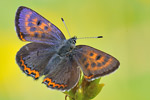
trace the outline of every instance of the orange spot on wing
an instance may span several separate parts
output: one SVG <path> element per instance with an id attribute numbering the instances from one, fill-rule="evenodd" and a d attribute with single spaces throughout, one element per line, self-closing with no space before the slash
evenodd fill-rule
<path id="1" fill-rule="evenodd" d="M 18 33 L 20 34 L 20 37 L 22 41 L 26 41 L 23 37 L 23 36 L 22 32 Z"/>
<path id="2" fill-rule="evenodd" d="M 93 56 L 91 58 L 94 59 L 94 61 L 93 62 L 97 63 L 97 62 L 102 63 L 104 61 L 104 58 L 106 57 L 102 56 L 98 61 L 95 61 L 95 57 L 98 56 L 96 54 L 93 54 Z M 89 63 L 89 66 L 87 67 L 88 70 L 91 70 L 92 69 L 92 70 L 95 70 L 98 69 L 99 67 L 97 68 L 97 67 L 94 67 L 95 68 L 91 67 L 91 61 L 87 61 L 87 63 Z M 93 56 L 95 56 L 93 57 Z"/>
<path id="3" fill-rule="evenodd" d="M 28 12 L 30 13 L 26 14 L 25 19 L 25 26 L 27 27 L 25 27 L 27 34 L 28 32 L 31 36 L 31 33 L 34 33 L 30 31 L 30 27 L 28 27 L 29 21 L 28 20 L 30 17 L 32 13 L 33 12 Z M 35 20 L 36 22 L 36 19 L 32 19 Z"/>
<path id="4" fill-rule="evenodd" d="M 90 78 L 94 77 L 94 75 L 88 76 L 84 75 L 85 78 L 88 79 L 92 79 Z"/>
<path id="5" fill-rule="evenodd" d="M 43 21 L 39 27 L 43 29 L 44 29 L 45 26 L 47 26 Z"/>
<path id="6" fill-rule="evenodd" d="M 30 13 L 26 14 L 25 19 L 25 26 L 28 26 L 28 18 L 29 20 L 31 13 L 32 15 L 32 12 L 28 12 Z"/>
<path id="7" fill-rule="evenodd" d="M 97 61 L 101 63 L 102 62 L 103 62 L 105 57 L 103 56 Z"/>
<path id="8" fill-rule="evenodd" d="M 58 88 L 63 87 L 64 88 L 68 85 L 61 84 L 57 84 L 53 82 L 52 81 L 50 78 L 47 78 L 43 80 L 43 82 L 48 81 L 48 86 L 52 85 L 53 87 L 53 88 L 57 86 Z"/>
<path id="9" fill-rule="evenodd" d="M 111 64 L 112 59 L 111 57 L 108 61 L 108 62 L 105 63 L 107 64 L 100 66 L 102 67 L 95 67 L 91 69 L 93 70 L 99 70 L 103 68 L 105 68 Z"/>
<path id="10" fill-rule="evenodd" d="M 24 64 L 24 60 L 22 59 L 22 55 L 20 61 L 21 62 L 21 66 L 25 67 L 24 68 L 24 72 L 26 70 L 28 70 L 29 74 L 28 72 L 29 76 L 32 72 L 33 74 L 34 72 L 35 76 L 34 78 L 38 78 L 40 76 L 38 71 L 34 70 L 32 70 L 29 68 Z"/>
<path id="11" fill-rule="evenodd" d="M 36 24 L 38 20 L 39 19 L 35 18 L 31 20 L 34 22 L 36 23 L 34 24 Z"/>
<path id="12" fill-rule="evenodd" d="M 90 58 L 95 59 L 97 55 L 97 54 L 93 52 L 89 52 L 94 54 L 91 56 L 90 57 Z M 89 54 L 89 55 L 90 55 L 91 54 Z"/>

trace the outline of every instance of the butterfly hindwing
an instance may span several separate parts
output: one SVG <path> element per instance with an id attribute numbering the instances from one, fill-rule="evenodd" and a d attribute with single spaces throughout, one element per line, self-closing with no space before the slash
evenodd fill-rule
<path id="1" fill-rule="evenodd" d="M 24 72 L 28 75 L 33 77 L 35 79 L 39 78 L 42 74 L 43 75 L 44 70 L 48 62 L 55 52 L 56 51 L 53 46 L 47 45 L 49 44 L 35 43 L 30 43 L 24 46 L 17 52 L 16 59 L 17 63 L 23 72 Z"/>
<path id="2" fill-rule="evenodd" d="M 53 45 L 54 45 L 59 42 L 61 41 L 59 40 L 64 40 L 65 38 L 63 34 L 57 27 L 40 15 L 36 12 L 32 10 L 29 8 L 21 6 L 22 7 L 19 7 L 16 13 L 15 24 L 17 33 L 20 39 L 24 41 L 30 41 L 34 42 L 47 43 Z"/>
<path id="3" fill-rule="evenodd" d="M 44 78 L 43 83 L 47 85 L 47 87 L 52 88 L 50 89 L 55 89 L 63 91 L 68 90 L 69 90 L 75 86 L 78 82 L 80 75 L 80 69 L 74 59 L 66 57 L 64 58 L 59 58 L 61 57 L 56 54 L 54 57 L 53 55 L 53 57 L 47 66 L 48 67 L 54 68 L 52 69 L 54 70 L 50 70 L 49 73 L 46 73 L 46 77 Z"/>
<path id="4" fill-rule="evenodd" d="M 108 74 L 112 72 L 118 68 L 120 64 L 118 60 L 110 55 L 101 51 L 96 49 L 89 46 L 84 45 L 80 45 L 76 47 L 75 52 L 76 52 L 75 55 L 76 59 L 78 63 L 81 67 L 82 71 L 83 69 L 84 76 L 88 81 L 89 79 L 89 81 L 94 79 Z"/>

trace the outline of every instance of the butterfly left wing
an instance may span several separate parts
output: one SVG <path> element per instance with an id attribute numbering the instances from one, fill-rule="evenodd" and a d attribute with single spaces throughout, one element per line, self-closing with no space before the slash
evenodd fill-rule
<path id="1" fill-rule="evenodd" d="M 56 51 L 55 47 L 44 43 L 30 43 L 26 45 L 21 48 L 17 53 L 16 57 L 16 61 L 22 71 L 26 74 L 33 77 L 34 79 L 38 79 L 39 77 L 43 75 L 44 71 L 45 68 L 47 64 L 51 58 L 56 52 Z"/>
<path id="2" fill-rule="evenodd" d="M 16 30 L 19 38 L 23 41 L 30 41 L 34 42 L 47 43 L 53 45 L 58 43 L 56 42 L 60 42 L 60 40 L 65 40 L 65 37 L 61 31 L 54 25 L 39 14 L 38 13 L 34 11 L 29 8 L 21 6 L 22 7 L 19 7 L 16 13 L 15 22 Z"/>
<path id="3" fill-rule="evenodd" d="M 75 54 L 76 60 L 83 71 L 85 79 L 89 80 L 89 81 L 94 79 L 108 74 L 114 71 L 118 68 L 120 64 L 118 60 L 110 55 L 101 51 L 96 49 L 89 46 L 83 45 L 78 45 L 77 47 L 76 45 L 75 52 L 74 50 Z"/>

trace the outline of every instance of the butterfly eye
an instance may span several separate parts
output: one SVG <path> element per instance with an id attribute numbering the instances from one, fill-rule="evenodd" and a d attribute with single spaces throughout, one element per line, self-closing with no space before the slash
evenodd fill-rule
<path id="1" fill-rule="evenodd" d="M 77 43 L 76 42 L 76 40 L 73 40 L 73 44 Z"/>

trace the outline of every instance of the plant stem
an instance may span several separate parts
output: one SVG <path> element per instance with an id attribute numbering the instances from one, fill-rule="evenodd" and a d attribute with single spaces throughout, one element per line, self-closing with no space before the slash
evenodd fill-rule
<path id="1" fill-rule="evenodd" d="M 69 91 L 63 92 L 67 95 L 66 99 L 68 96 L 69 100 L 90 100 L 94 98 L 99 94 L 102 89 L 104 85 L 105 84 L 99 84 L 100 80 L 100 78 L 98 79 L 94 79 L 96 80 L 90 81 L 90 82 L 85 79 L 82 73 L 79 83 L 74 87 L 74 88 Z"/>

